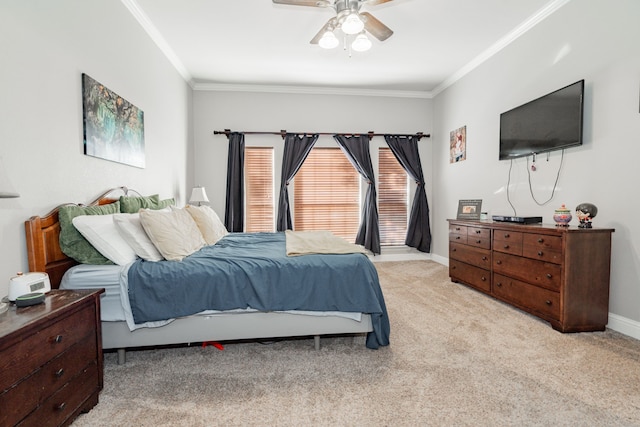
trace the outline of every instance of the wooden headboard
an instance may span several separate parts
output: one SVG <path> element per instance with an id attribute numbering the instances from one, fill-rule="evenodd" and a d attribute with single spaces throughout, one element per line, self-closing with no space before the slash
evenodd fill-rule
<path id="1" fill-rule="evenodd" d="M 25 227 L 29 272 L 46 272 L 49 276 L 52 288 L 58 288 L 64 273 L 78 262 L 67 256 L 61 251 L 59 243 L 60 227 L 58 214 L 60 206 L 70 205 L 66 203 L 58 206 L 44 216 L 33 216 L 25 222 Z M 120 196 L 127 195 L 131 192 L 138 193 L 125 187 L 116 187 L 105 192 L 87 205 L 80 204 L 79 206 L 92 206 L 109 204 L 119 200 Z"/>

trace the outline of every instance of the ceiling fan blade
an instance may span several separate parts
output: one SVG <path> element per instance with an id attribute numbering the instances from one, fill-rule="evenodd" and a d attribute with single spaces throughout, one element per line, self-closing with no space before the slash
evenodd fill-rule
<path id="1" fill-rule="evenodd" d="M 364 12 L 359 15 L 364 18 L 365 30 L 370 33 L 379 40 L 383 41 L 387 39 L 392 35 L 393 35 L 393 31 L 390 29 L 380 21 L 367 12 Z"/>
<path id="2" fill-rule="evenodd" d="M 319 7 L 328 7 L 332 3 L 327 0 L 272 0 L 273 4 L 294 5 L 302 6 Z"/>
<path id="3" fill-rule="evenodd" d="M 337 23 L 337 20 L 334 16 L 334 18 L 329 19 L 316 35 L 313 38 L 310 42 L 310 44 L 318 44 L 320 40 L 326 31 L 331 31 L 336 28 Z"/>
<path id="4" fill-rule="evenodd" d="M 377 5 L 392 1 L 394 0 L 366 0 L 364 3 L 368 5 Z"/>

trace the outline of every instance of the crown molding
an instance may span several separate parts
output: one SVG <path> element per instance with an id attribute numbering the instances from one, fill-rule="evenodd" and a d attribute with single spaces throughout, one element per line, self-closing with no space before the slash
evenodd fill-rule
<path id="1" fill-rule="evenodd" d="M 226 84 L 214 83 L 205 83 L 189 82 L 192 89 L 196 91 L 256 92 L 267 93 L 313 94 L 326 95 L 372 96 L 383 97 L 410 98 L 416 98 L 427 99 L 432 98 L 431 92 L 425 91 L 412 91 L 354 88 L 320 87 L 273 85 Z"/>
<path id="2" fill-rule="evenodd" d="M 191 75 L 172 49 L 135 0 L 121 0 L 121 1 L 147 33 L 153 41 L 159 48 L 186 82 L 190 82 L 193 79 Z"/>
<path id="3" fill-rule="evenodd" d="M 486 50 L 465 65 L 446 79 L 431 92 L 434 97 L 492 57 L 523 35 L 560 8 L 572 0 L 553 0 L 505 36 L 500 39 Z"/>

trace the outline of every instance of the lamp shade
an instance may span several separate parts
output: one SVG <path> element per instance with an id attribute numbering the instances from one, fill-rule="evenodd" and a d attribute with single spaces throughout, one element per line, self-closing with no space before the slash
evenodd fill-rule
<path id="1" fill-rule="evenodd" d="M 352 44 L 352 49 L 358 52 L 362 52 L 366 51 L 370 49 L 372 45 L 372 43 L 369 38 L 368 38 L 364 32 L 362 32 L 357 36 Z"/>
<path id="2" fill-rule="evenodd" d="M 360 33 L 364 28 L 364 22 L 360 18 L 356 12 L 352 12 L 345 20 L 341 26 L 342 31 L 346 34 L 350 34 L 351 35 Z"/>
<path id="3" fill-rule="evenodd" d="M 205 188 L 203 187 L 198 186 L 193 188 L 189 202 L 191 204 L 196 204 L 199 206 L 203 203 L 209 203 L 209 200 L 206 194 Z"/>
<path id="4" fill-rule="evenodd" d="M 319 41 L 320 48 L 321 47 L 325 49 L 331 49 L 337 47 L 339 43 L 339 41 L 335 35 L 332 31 L 326 31 Z"/>

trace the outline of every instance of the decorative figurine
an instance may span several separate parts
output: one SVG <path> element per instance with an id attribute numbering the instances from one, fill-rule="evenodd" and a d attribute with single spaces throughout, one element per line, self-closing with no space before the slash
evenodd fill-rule
<path id="1" fill-rule="evenodd" d="M 590 203 L 580 203 L 576 208 L 576 215 L 579 219 L 580 223 L 578 226 L 580 228 L 592 228 L 591 219 L 595 217 L 598 211 L 597 207 Z"/>
<path id="2" fill-rule="evenodd" d="M 569 209 L 566 208 L 565 204 L 562 204 L 560 208 L 555 210 L 554 213 L 553 218 L 556 223 L 556 226 L 560 226 L 567 227 L 572 218 L 572 215 Z"/>

